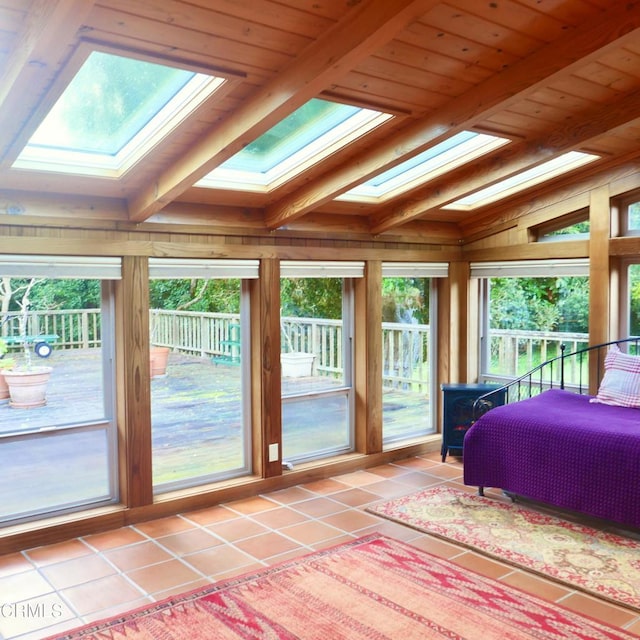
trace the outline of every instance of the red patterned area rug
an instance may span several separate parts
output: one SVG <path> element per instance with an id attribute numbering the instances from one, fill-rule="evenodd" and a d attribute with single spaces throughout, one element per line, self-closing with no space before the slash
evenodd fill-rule
<path id="1" fill-rule="evenodd" d="M 278 639 L 351 640 L 470 639 L 474 640 L 557 639 L 629 639 L 637 637 L 569 611 L 455 565 L 402 542 L 376 534 L 248 575 L 154 604 L 113 619 L 58 637 L 67 640 L 175 640 Z"/>
<path id="2" fill-rule="evenodd" d="M 640 610 L 640 542 L 620 535 L 606 532 L 532 510 L 517 504 L 508 503 L 447 487 L 437 487 L 418 492 L 369 507 L 370 512 L 416 529 L 460 544 L 500 560 L 541 574 L 559 581 L 567 585 Z"/>

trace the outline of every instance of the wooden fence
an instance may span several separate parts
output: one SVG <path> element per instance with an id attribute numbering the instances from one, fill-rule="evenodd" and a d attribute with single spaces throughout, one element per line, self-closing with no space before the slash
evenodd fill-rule
<path id="1" fill-rule="evenodd" d="M 536 331 L 501 330 L 491 329 L 490 357 L 491 363 L 487 373 L 506 378 L 514 378 L 527 372 L 542 362 L 560 355 L 560 346 L 565 344 L 565 353 L 569 353 L 588 346 L 589 338 L 588 333 L 568 333 Z M 577 381 L 579 377 L 576 360 L 572 359 L 571 369 L 565 371 L 565 378 L 568 382 Z"/>
<path id="2" fill-rule="evenodd" d="M 28 313 L 26 332 L 28 336 L 47 335 L 58 335 L 57 340 L 52 343 L 55 348 L 70 349 L 83 349 L 99 347 L 101 343 L 101 313 L 99 309 L 87 309 L 85 310 L 66 310 L 32 311 Z M 9 314 L 2 324 L 0 335 L 20 337 L 20 315 Z M 21 346 L 14 346 L 11 350 L 19 350 Z"/>
<path id="3" fill-rule="evenodd" d="M 202 357 L 237 356 L 240 351 L 240 319 L 238 314 L 154 310 L 150 312 L 151 343 L 160 346 L 168 346 L 173 350 Z M 430 357 L 431 351 L 429 325 L 420 324 L 383 323 L 383 383 L 386 388 L 402 389 L 428 394 L 430 383 Z M 588 334 L 529 331 L 491 330 L 490 352 L 491 356 L 490 374 L 510 379 L 525 372 L 546 359 L 559 354 L 560 344 L 566 344 L 567 353 L 588 344 Z M 282 350 L 305 351 L 316 354 L 313 374 L 327 376 L 341 376 L 344 368 L 341 321 L 310 318 L 282 317 Z M 81 310 L 35 311 L 29 313 L 28 330 L 29 335 L 56 334 L 58 338 L 53 345 L 56 349 L 96 348 L 101 345 L 101 315 L 99 309 Z M 2 325 L 2 335 L 19 335 L 18 316 L 10 316 Z M 577 372 L 567 372 L 568 379 L 577 376 Z"/>

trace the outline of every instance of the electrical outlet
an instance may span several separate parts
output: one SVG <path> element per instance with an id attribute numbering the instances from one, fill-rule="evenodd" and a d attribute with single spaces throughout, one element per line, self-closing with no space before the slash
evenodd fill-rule
<path id="1" fill-rule="evenodd" d="M 274 443 L 269 445 L 269 462 L 277 462 L 279 457 L 279 447 L 278 443 Z"/>

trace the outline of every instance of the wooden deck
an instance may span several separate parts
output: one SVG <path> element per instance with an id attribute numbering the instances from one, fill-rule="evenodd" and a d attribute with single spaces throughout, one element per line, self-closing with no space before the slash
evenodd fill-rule
<path id="1" fill-rule="evenodd" d="M 104 416 L 100 353 L 97 349 L 82 350 L 57 350 L 47 359 L 34 358 L 34 364 L 45 364 L 53 367 L 47 394 L 47 405 L 37 409 L 22 410 L 11 408 L 7 402 L 0 404 L 0 434 L 52 427 L 57 425 L 98 420 Z M 231 414 L 238 402 L 240 389 L 240 367 L 234 364 L 214 363 L 210 359 L 171 353 L 167 377 L 152 379 L 153 423 L 175 426 L 190 415 L 199 415 L 208 425 L 213 421 L 235 421 Z M 423 394 L 385 391 L 385 400 L 389 413 L 385 417 L 385 424 L 400 429 L 424 414 Z M 327 389 L 331 382 L 325 377 L 291 378 L 283 380 L 283 391 L 289 394 Z M 161 406 L 174 416 L 161 416 L 160 411 Z M 403 421 L 400 416 L 403 406 L 408 414 Z M 210 410 L 213 402 L 216 408 L 215 414 Z"/>
<path id="2" fill-rule="evenodd" d="M 47 405 L 36 409 L 18 409 L 10 407 L 8 403 L 0 404 L 0 435 L 29 432 L 30 438 L 5 440 L 0 459 L 8 486 L 0 518 L 16 511 L 45 509 L 50 502 L 73 502 L 108 493 L 109 473 L 103 431 L 69 434 L 64 437 L 51 437 L 55 426 L 96 423 L 103 417 L 101 363 L 99 349 L 56 351 L 47 359 L 35 359 L 53 367 L 47 395 Z M 152 404 L 153 471 L 155 485 L 216 474 L 244 473 L 246 450 L 242 427 L 242 408 L 240 382 L 241 368 L 236 365 L 214 363 L 210 359 L 171 353 L 167 375 L 151 380 Z M 322 411 L 310 410 L 309 401 L 287 404 L 287 421 L 283 428 L 284 452 L 293 450 L 298 446 L 321 449 L 348 437 L 342 397 L 322 398 Z M 389 435 L 423 423 L 427 432 L 428 400 L 422 395 L 393 391 L 385 395 L 385 433 Z M 286 392 L 305 391 L 328 387 L 328 378 L 301 378 L 285 380 Z M 61 467 L 70 469 L 63 473 Z"/>

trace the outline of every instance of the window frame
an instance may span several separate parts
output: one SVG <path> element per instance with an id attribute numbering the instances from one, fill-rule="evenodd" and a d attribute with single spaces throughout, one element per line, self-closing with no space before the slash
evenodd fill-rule
<path id="1" fill-rule="evenodd" d="M 115 330 L 116 321 L 114 280 L 120 279 L 120 259 L 65 256 L 34 256 L 1 254 L 0 265 L 4 263 L 11 272 L 10 277 L 45 277 L 51 279 L 95 279 L 101 281 L 101 365 L 103 414 L 100 418 L 75 421 L 0 434 L 0 444 L 65 437 L 70 434 L 77 434 L 104 431 L 106 444 L 107 493 L 58 504 L 52 507 L 27 510 L 0 520 L 0 525 L 5 526 L 24 523 L 118 503 L 120 498 L 118 434 L 116 411 Z M 98 277 L 101 272 L 104 277 Z"/>
<path id="2" fill-rule="evenodd" d="M 249 280 L 259 278 L 259 261 L 255 259 L 223 259 L 165 258 L 150 257 L 149 262 L 149 279 L 160 279 L 164 280 L 197 278 L 202 279 L 238 279 L 240 283 L 240 351 L 242 355 L 240 359 L 240 381 L 242 428 L 242 450 L 244 464 L 229 471 L 215 472 L 159 483 L 152 483 L 154 495 L 162 495 L 172 492 L 251 475 L 253 471 L 253 450 L 252 407 L 251 388 L 250 285 Z M 153 429 L 153 415 L 150 424 Z M 154 453 L 153 447 L 151 454 L 153 460 Z"/>
<path id="3" fill-rule="evenodd" d="M 342 337 L 343 371 L 342 385 L 333 387 L 305 392 L 284 394 L 281 389 L 281 404 L 284 409 L 285 405 L 308 400 L 335 397 L 345 397 L 347 404 L 347 441 L 345 446 L 315 450 L 296 456 L 285 456 L 284 423 L 282 441 L 283 465 L 301 464 L 329 457 L 354 452 L 356 445 L 355 420 L 355 394 L 353 365 L 354 361 L 355 286 L 354 278 L 364 276 L 364 262 L 334 262 L 282 261 L 281 266 L 281 278 L 310 278 L 317 277 L 342 279 Z"/>
<path id="4" fill-rule="evenodd" d="M 483 262 L 471 263 L 470 268 L 470 278 L 479 280 L 478 287 L 478 310 L 479 314 L 478 329 L 478 380 L 484 382 L 501 378 L 501 374 L 492 374 L 490 370 L 491 354 L 489 309 L 490 311 L 490 279 L 511 277 L 520 278 L 528 278 L 560 276 L 572 276 L 589 277 L 589 258 L 579 258 L 577 259 L 556 259 Z"/>
<path id="5" fill-rule="evenodd" d="M 200 106 L 217 94 L 222 97 L 233 85 L 232 80 L 240 74 L 196 65 L 185 66 L 182 62 L 137 51 L 133 51 L 86 40 L 82 40 L 61 73 L 57 77 L 45 98 L 30 118 L 14 145 L 14 158 L 11 168 L 52 173 L 83 175 L 98 178 L 120 178 L 138 164 L 146 154 L 170 137 L 174 130 L 196 114 Z M 196 75 L 184 90 L 175 94 L 171 102 L 176 103 L 176 108 L 160 118 L 167 105 L 133 136 L 120 152 L 114 155 L 71 149 L 58 149 L 47 147 L 34 148 L 29 144 L 32 137 L 79 72 L 92 53 L 100 53 L 182 70 Z M 185 94 L 181 100 L 176 98 L 181 92 Z"/>
<path id="6" fill-rule="evenodd" d="M 640 236 L 640 228 L 636 229 L 629 229 L 629 207 L 633 204 L 640 203 L 640 191 L 635 191 L 615 200 L 619 214 L 621 235 L 631 237 Z"/>

